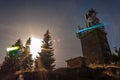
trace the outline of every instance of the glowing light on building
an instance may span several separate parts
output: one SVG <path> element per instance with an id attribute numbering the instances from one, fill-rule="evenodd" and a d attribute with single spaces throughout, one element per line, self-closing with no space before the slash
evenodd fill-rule
<path id="1" fill-rule="evenodd" d="M 105 26 L 107 24 L 101 24 L 103 23 L 90 27 L 79 30 L 77 33 L 81 33 L 86 31 L 98 28 L 101 28 Z"/>

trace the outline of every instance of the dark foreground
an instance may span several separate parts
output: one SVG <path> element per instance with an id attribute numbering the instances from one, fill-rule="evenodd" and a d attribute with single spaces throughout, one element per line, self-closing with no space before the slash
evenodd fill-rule
<path id="1" fill-rule="evenodd" d="M 42 72 L 38 71 L 30 72 L 26 72 L 19 74 L 17 74 L 17 75 L 13 73 L 5 75 L 3 74 L 5 73 L 1 73 L 0 76 L 0 80 L 120 80 L 120 68 L 115 68 L 111 67 L 107 68 L 96 68 L 92 69 L 94 68 L 82 67 L 84 68 L 76 68 L 72 69 L 66 68 L 60 68 L 55 70 L 51 72 Z"/>

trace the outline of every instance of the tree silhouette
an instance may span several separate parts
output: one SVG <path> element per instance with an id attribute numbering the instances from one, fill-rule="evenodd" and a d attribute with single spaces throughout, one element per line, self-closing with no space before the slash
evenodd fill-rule
<path id="1" fill-rule="evenodd" d="M 5 58 L 1 66 L 0 73 L 1 77 L 0 75 L 1 78 L 0 79 L 4 78 L 9 75 L 14 73 L 19 70 L 20 70 L 20 65 L 22 65 L 18 62 L 20 62 L 19 53 L 22 51 L 20 51 L 22 47 L 22 43 L 20 39 L 18 39 L 16 43 L 13 45 L 11 46 L 13 47 L 18 46 L 19 48 L 19 49 L 11 51 L 8 51 L 6 56 L 5 57 Z"/>
<path id="2" fill-rule="evenodd" d="M 21 65 L 22 69 L 25 69 L 23 70 L 28 69 L 32 69 L 33 65 L 32 54 L 30 54 L 30 48 L 31 42 L 31 38 L 30 38 L 26 41 L 26 45 L 25 43 L 26 47 L 24 47 L 24 49 L 23 56 L 21 60 L 22 60 L 22 64 Z"/>
<path id="3" fill-rule="evenodd" d="M 41 48 L 42 48 L 41 52 L 39 53 L 42 63 L 44 67 L 45 68 L 49 71 L 52 71 L 54 69 L 55 65 L 53 64 L 55 60 L 53 57 L 54 55 L 53 50 L 54 52 L 53 46 L 52 48 L 52 43 L 51 36 L 49 31 L 48 29 L 44 35 L 43 44 Z"/>
<path id="4" fill-rule="evenodd" d="M 18 39 L 16 43 L 13 45 L 11 46 L 14 47 L 20 47 L 18 49 L 12 50 L 7 52 L 8 56 L 12 58 L 19 58 L 21 54 L 20 54 L 23 47 L 21 39 Z"/>
<path id="5" fill-rule="evenodd" d="M 0 76 L 1 74 L 4 75 L 9 75 L 11 73 L 15 73 L 15 72 L 20 70 L 23 69 L 31 69 L 32 67 L 33 62 L 32 57 L 33 56 L 29 53 L 26 53 L 30 51 L 26 51 L 27 49 L 27 47 L 24 47 L 21 40 L 19 39 L 14 43 L 16 44 L 12 45 L 12 47 L 16 47 L 16 46 L 20 48 L 14 50 L 8 51 L 7 50 L 7 54 L 4 61 L 3 62 L 1 66 L 0 72 Z"/>
<path id="6" fill-rule="evenodd" d="M 24 69 L 30 69 L 31 70 L 33 66 L 32 67 L 33 63 L 32 56 L 31 54 L 29 55 L 22 61 L 22 66 L 21 64 L 22 69 L 26 70 Z"/>

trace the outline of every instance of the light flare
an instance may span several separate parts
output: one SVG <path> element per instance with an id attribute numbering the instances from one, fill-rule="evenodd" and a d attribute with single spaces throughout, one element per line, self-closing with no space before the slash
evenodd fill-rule
<path id="1" fill-rule="evenodd" d="M 32 59 L 35 60 L 37 55 L 38 56 L 39 56 L 38 52 L 41 52 L 42 40 L 43 39 L 39 39 L 32 37 L 31 39 L 30 52 L 32 55 Z"/>
<path id="2" fill-rule="evenodd" d="M 7 48 L 7 52 L 15 50 L 18 50 L 19 48 L 20 47 L 17 46 L 13 47 Z"/>

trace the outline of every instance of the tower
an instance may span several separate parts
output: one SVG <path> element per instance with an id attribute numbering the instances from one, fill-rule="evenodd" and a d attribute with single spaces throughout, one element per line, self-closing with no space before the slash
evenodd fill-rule
<path id="1" fill-rule="evenodd" d="M 91 9 L 90 9 L 86 15 L 85 18 L 86 16 L 86 24 L 87 28 L 82 29 L 80 27 L 78 33 L 77 31 L 77 36 L 81 41 L 82 48 L 83 54 L 83 55 L 86 59 L 86 63 L 89 64 L 93 63 L 100 64 L 109 63 L 111 53 L 110 49 L 106 35 L 107 35 L 105 31 L 104 32 L 104 27 L 103 25 L 99 25 L 101 24 L 99 19 L 96 16 L 97 12 L 95 10 Z"/>

